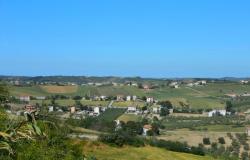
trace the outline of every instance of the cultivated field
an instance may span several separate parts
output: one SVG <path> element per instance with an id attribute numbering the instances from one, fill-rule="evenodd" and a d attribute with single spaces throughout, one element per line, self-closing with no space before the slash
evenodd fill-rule
<path id="1" fill-rule="evenodd" d="M 62 94 L 75 93 L 77 90 L 78 86 L 60 86 L 50 85 L 52 86 L 48 85 L 50 86 L 40 86 L 42 90 L 43 89 L 45 92 L 50 93 L 55 93 Z"/>

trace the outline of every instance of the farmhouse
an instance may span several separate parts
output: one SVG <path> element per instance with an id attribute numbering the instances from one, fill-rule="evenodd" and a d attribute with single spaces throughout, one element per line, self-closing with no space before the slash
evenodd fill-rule
<path id="1" fill-rule="evenodd" d="M 226 110 L 213 110 L 209 112 L 208 113 L 208 117 L 212 117 L 216 115 L 226 116 L 227 114 Z"/>
<path id="2" fill-rule="evenodd" d="M 146 135 L 147 137 L 148 131 L 152 130 L 152 126 L 150 125 L 144 125 L 143 130 L 143 134 L 145 137 Z"/>

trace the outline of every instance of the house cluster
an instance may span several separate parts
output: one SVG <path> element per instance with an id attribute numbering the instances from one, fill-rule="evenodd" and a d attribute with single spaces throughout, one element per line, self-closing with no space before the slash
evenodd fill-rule
<path id="1" fill-rule="evenodd" d="M 188 87 L 201 86 L 203 86 L 207 84 L 207 81 L 203 80 L 199 81 L 190 83 L 187 84 Z"/>
<path id="2" fill-rule="evenodd" d="M 171 82 L 169 85 L 169 87 L 174 88 L 179 88 L 179 82 Z"/>
<path id="3" fill-rule="evenodd" d="M 137 100 L 137 96 L 136 95 L 130 96 L 132 95 L 123 96 L 125 95 L 117 95 L 116 97 L 116 101 L 136 101 Z"/>
<path id="4" fill-rule="evenodd" d="M 80 119 L 85 117 L 87 116 L 94 117 L 98 116 L 107 109 L 106 107 L 102 107 L 96 106 L 88 107 L 84 109 L 81 109 L 74 106 L 70 106 L 72 107 L 69 107 L 69 111 L 68 112 L 72 117 L 72 118 L 76 119 Z M 55 108 L 54 106 L 48 106 L 48 111 L 49 113 L 54 112 L 64 112 L 63 110 L 58 107 Z"/>
<path id="5" fill-rule="evenodd" d="M 244 85 L 249 83 L 249 81 L 247 80 L 240 80 L 240 83 Z"/>

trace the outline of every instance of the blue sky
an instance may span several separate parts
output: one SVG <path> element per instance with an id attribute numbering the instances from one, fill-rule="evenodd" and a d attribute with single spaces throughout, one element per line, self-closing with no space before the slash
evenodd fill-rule
<path id="1" fill-rule="evenodd" d="M 0 75 L 89 75 L 102 76 L 106 75 L 123 76 L 164 77 L 222 77 L 226 76 L 245 77 L 250 77 L 250 0 L 244 0 L 172 0 L 104 0 L 76 0 L 72 1 L 56 0 L 27 0 L 23 1 L 13 0 L 0 0 Z"/>

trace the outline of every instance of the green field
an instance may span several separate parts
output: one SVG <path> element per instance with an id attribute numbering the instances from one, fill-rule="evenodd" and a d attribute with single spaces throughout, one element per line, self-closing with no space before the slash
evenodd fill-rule
<path id="1" fill-rule="evenodd" d="M 111 122 L 115 120 L 123 114 L 124 114 L 125 110 L 126 111 L 125 109 L 117 108 L 108 108 L 106 111 L 99 116 L 98 115 L 98 120 L 102 121 Z"/>
<path id="2" fill-rule="evenodd" d="M 140 116 L 133 114 L 125 114 L 121 115 L 118 119 L 121 121 L 127 122 L 130 121 L 139 121 L 140 120 Z"/>
<path id="3" fill-rule="evenodd" d="M 136 87 L 126 86 L 98 86 L 88 86 L 68 87 L 60 88 L 53 86 L 49 86 L 43 87 L 39 86 L 25 87 L 10 87 L 10 91 L 11 95 L 17 96 L 24 95 L 41 96 L 45 96 L 55 94 L 50 91 L 55 91 L 60 92 L 56 94 L 62 94 L 70 96 L 81 95 L 79 96 L 91 95 L 89 96 L 98 95 L 114 96 L 119 95 L 137 95 L 138 97 L 147 96 L 151 96 L 159 100 L 169 100 L 173 103 L 175 107 L 181 107 L 180 102 L 189 105 L 190 108 L 211 108 L 209 109 L 218 108 L 224 108 L 226 99 L 224 95 L 228 93 L 234 93 L 241 94 L 245 92 L 250 92 L 250 85 L 242 85 L 238 83 L 210 83 L 206 86 L 192 87 L 192 88 L 181 85 L 179 89 L 174 89 L 167 87 L 162 87 L 148 91 L 143 90 Z M 115 105 L 113 106 L 126 107 L 130 105 L 135 105 L 140 107 L 145 104 L 138 102 L 136 105 L 131 102 L 118 102 L 113 104 Z M 91 101 L 82 101 L 83 104 L 90 105 L 97 105 L 106 106 L 109 102 Z M 65 105 L 72 105 L 72 100 L 66 101 L 59 101 L 58 103 Z"/>
<path id="4" fill-rule="evenodd" d="M 97 142 L 81 142 L 83 146 L 83 150 L 85 154 L 89 155 L 93 155 L 99 160 L 213 160 L 215 159 L 207 156 L 198 156 L 190 154 L 174 152 L 159 148 L 147 146 L 143 147 L 134 147 L 128 146 L 120 148 L 108 146 Z"/>

